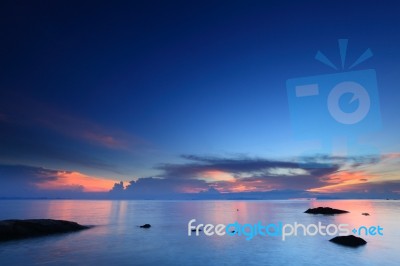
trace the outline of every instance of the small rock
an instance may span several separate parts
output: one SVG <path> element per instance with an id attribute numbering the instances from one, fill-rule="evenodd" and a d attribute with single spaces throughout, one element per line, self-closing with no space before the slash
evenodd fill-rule
<path id="1" fill-rule="evenodd" d="M 362 213 L 362 215 L 367 216 L 371 215 L 368 213 Z"/>
<path id="2" fill-rule="evenodd" d="M 359 237 L 357 237 L 353 235 L 350 235 L 346 236 L 338 236 L 328 240 L 334 243 L 346 246 L 355 247 L 362 246 L 360 245 L 365 245 L 367 242 L 363 239 Z"/>
<path id="3" fill-rule="evenodd" d="M 310 208 L 304 212 L 306 213 L 313 214 L 317 214 L 330 215 L 337 214 L 348 213 L 348 211 L 338 209 L 334 209 L 329 207 L 320 207 L 316 208 Z"/>
<path id="4" fill-rule="evenodd" d="M 140 228 L 149 228 L 152 226 L 149 224 L 143 224 L 145 225 L 141 225 Z"/>

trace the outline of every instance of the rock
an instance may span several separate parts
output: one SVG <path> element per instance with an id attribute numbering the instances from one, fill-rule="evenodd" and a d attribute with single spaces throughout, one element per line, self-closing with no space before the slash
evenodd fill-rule
<path id="1" fill-rule="evenodd" d="M 362 215 L 367 216 L 371 215 L 368 213 L 362 213 Z"/>
<path id="2" fill-rule="evenodd" d="M 19 239 L 49 235 L 54 234 L 71 232 L 78 231 L 90 228 L 89 226 L 84 226 L 79 224 L 75 222 L 62 220 L 42 219 L 30 219 L 26 220 L 6 220 L 0 221 L 0 241 L 5 241 L 10 240 Z"/>
<path id="3" fill-rule="evenodd" d="M 149 228 L 152 226 L 149 224 L 143 224 L 145 225 L 141 225 L 140 228 Z"/>
<path id="4" fill-rule="evenodd" d="M 348 213 L 348 211 L 338 209 L 334 209 L 329 207 L 320 207 L 316 208 L 311 208 L 305 211 L 305 213 L 314 214 L 332 215 L 337 214 Z"/>
<path id="5" fill-rule="evenodd" d="M 198 229 L 191 229 L 192 232 L 196 232 L 197 230 Z M 198 231 L 199 231 L 199 232 L 203 230 L 199 228 Z"/>
<path id="6" fill-rule="evenodd" d="M 353 235 L 350 235 L 346 236 L 338 236 L 328 240 L 337 244 L 344 245 L 344 246 L 357 247 L 363 245 L 365 245 L 367 242 L 363 239 L 359 237 L 357 237 Z"/>

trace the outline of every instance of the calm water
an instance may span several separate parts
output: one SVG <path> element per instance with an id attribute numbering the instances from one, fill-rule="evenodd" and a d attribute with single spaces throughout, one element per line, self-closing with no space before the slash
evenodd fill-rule
<path id="1" fill-rule="evenodd" d="M 5 200 L 0 202 L 0 219 L 9 219 L 46 218 L 71 220 L 85 225 L 96 225 L 96 227 L 82 232 L 25 240 L 8 242 L 0 244 L 0 265 L 184 265 L 363 265 L 400 265 L 400 201 L 279 201 L 103 201 L 49 200 L 17 201 Z M 199 223 L 223 223 L 228 224 L 235 221 L 242 223 L 255 223 L 259 221 L 266 223 L 278 222 L 289 223 L 299 222 L 306 224 L 322 222 L 324 224 L 337 223 L 345 223 L 355 226 L 381 225 L 384 229 L 384 236 L 364 236 L 368 244 L 357 249 L 339 246 L 328 241 L 332 237 L 326 236 L 305 236 L 289 237 L 285 242 L 278 237 L 266 237 L 258 236 L 247 242 L 244 237 L 215 236 L 209 237 L 202 235 L 198 237 L 187 235 L 187 222 L 193 218 Z M 327 206 L 348 210 L 352 213 L 333 216 L 310 215 L 303 213 L 308 207 Z M 149 222 L 153 228 L 141 229 L 136 226 Z M 362 216 L 361 212 L 369 212 L 371 216 Z"/>

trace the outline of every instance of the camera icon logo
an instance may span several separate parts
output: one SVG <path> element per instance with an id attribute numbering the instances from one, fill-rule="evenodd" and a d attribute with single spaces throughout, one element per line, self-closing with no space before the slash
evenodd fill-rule
<path id="1" fill-rule="evenodd" d="M 328 109 L 332 117 L 337 121 L 344 124 L 354 124 L 360 122 L 368 114 L 370 107 L 370 100 L 369 95 L 365 88 L 358 83 L 351 81 L 347 81 L 337 84 L 328 95 Z M 345 112 L 340 108 L 339 101 L 341 97 L 346 93 L 350 93 L 354 95 L 350 103 L 358 99 L 359 101 L 359 105 L 357 109 L 353 112 L 349 113 Z"/>
<path id="2" fill-rule="evenodd" d="M 375 70 L 371 69 L 366 70 L 350 71 L 331 74 L 290 79 L 286 82 L 292 127 L 296 138 L 301 139 L 330 139 L 341 136 L 353 139 L 360 135 L 379 130 L 381 125 L 379 99 L 377 83 Z M 339 45 L 342 62 L 342 69 L 344 69 L 347 44 L 347 40 L 339 40 Z M 316 59 L 329 66 L 337 70 L 337 68 L 323 53 L 317 52 Z M 371 57 L 373 53 L 368 48 L 349 69 L 350 69 Z"/>

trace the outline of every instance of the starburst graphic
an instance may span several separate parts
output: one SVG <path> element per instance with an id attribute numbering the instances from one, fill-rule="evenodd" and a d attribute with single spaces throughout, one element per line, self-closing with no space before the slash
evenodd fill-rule
<path id="1" fill-rule="evenodd" d="M 348 39 L 339 39 L 338 41 L 340 54 L 341 62 L 341 69 L 343 70 L 345 69 L 346 59 L 347 49 L 348 43 Z M 325 54 L 320 51 L 318 51 L 315 57 L 315 59 L 332 68 L 336 70 L 338 70 L 338 68 Z M 358 59 L 347 69 L 351 69 L 372 57 L 374 55 L 369 47 L 365 52 L 358 57 Z"/>

